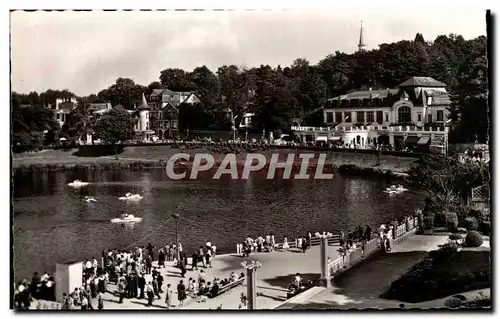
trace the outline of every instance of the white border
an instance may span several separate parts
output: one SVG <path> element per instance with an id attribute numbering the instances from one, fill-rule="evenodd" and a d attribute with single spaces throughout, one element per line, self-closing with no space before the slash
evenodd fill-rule
<path id="1" fill-rule="evenodd" d="M 8 244 L 10 240 L 10 230 L 6 231 L 10 221 L 10 194 L 7 190 L 10 186 L 11 177 L 10 166 L 10 149 L 8 148 L 10 136 L 10 125 L 9 98 L 10 94 L 9 53 L 9 14 L 8 9 L 35 9 L 39 8 L 68 9 L 83 9 L 87 8 L 112 9 L 118 7 L 130 9 L 162 8 L 167 9 L 183 8 L 188 9 L 267 9 L 280 10 L 284 9 L 295 10 L 318 10 L 333 9 L 337 10 L 354 9 L 359 6 L 366 8 L 397 10 L 404 10 L 411 11 L 413 7 L 428 7 L 431 11 L 439 10 L 444 16 L 449 8 L 491 9 L 496 12 L 497 5 L 495 1 L 447 1 L 421 0 L 417 2 L 405 1 L 363 1 L 357 0 L 343 1 L 309 0 L 305 1 L 291 0 L 255 0 L 246 2 L 230 0 L 196 0 L 162 1 L 145 0 L 139 1 L 123 0 L 114 2 L 92 1 L 94 0 L 80 1 L 47 0 L 43 1 L 9 1 L 3 0 L 0 5 L 1 29 L 2 61 L 2 72 L 4 79 L 2 90 L 2 110 L 4 115 L 0 117 L 3 134 L 0 135 L 3 154 L 1 158 L 3 162 L 2 179 L 7 187 L 3 188 L 1 195 L 4 208 L 3 214 L 5 229 L 2 233 L 3 239 L 2 252 L 1 256 L 5 258 L 10 255 Z M 13 312 L 9 310 L 10 280 L 7 280 L 1 296 L 3 306 L 1 310 L 7 317 L 14 316 Z M 335 312 L 336 313 L 319 312 L 317 316 L 344 318 L 362 316 L 363 314 Z M 471 313 L 463 314 L 441 314 L 425 314 L 429 316 L 475 316 Z M 121 317 L 128 314 L 124 313 L 109 313 L 105 316 L 92 314 L 97 317 Z M 10 266 L 5 260 L 2 264 L 3 274 L 10 274 Z M 495 122 L 499 123 L 500 111 L 496 111 Z M 36 314 L 41 318 L 48 318 L 50 314 Z M 168 316 L 180 317 L 182 313 L 174 314 L 168 314 Z M 269 314 L 254 314 L 249 316 L 269 316 Z M 288 317 L 292 314 L 279 314 L 279 316 Z M 494 91 L 498 93 L 498 80 Z M 380 313 L 381 316 L 392 315 L 387 313 Z M 407 314 L 404 316 L 415 316 L 419 314 Z M 235 313 L 225 315 L 237 317 Z M 495 42 L 499 42 L 497 37 L 495 33 Z M 425 23 L 425 17 L 422 17 L 422 23 Z M 136 316 L 134 312 L 127 316 Z M 500 142 L 495 139 L 495 146 Z M 204 312 L 201 316 L 208 316 Z M 493 278 L 499 278 L 498 274 Z"/>

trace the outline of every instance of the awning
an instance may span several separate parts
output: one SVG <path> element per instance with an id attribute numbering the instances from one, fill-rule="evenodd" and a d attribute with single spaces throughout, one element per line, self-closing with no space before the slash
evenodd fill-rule
<path id="1" fill-rule="evenodd" d="M 337 141 L 341 139 L 341 136 L 331 136 L 331 137 L 327 139 L 330 141 Z"/>
<path id="2" fill-rule="evenodd" d="M 327 140 L 327 136 L 319 136 L 316 138 L 316 142 L 321 141 L 322 141 L 326 142 Z"/>
<path id="3" fill-rule="evenodd" d="M 430 137 L 428 136 L 422 136 L 424 137 L 420 137 L 420 139 L 419 139 L 417 144 L 420 145 L 425 145 L 429 143 L 430 139 Z"/>
<path id="4" fill-rule="evenodd" d="M 419 140 L 419 137 L 417 136 L 408 136 L 405 141 L 404 143 L 407 144 L 417 144 Z"/>

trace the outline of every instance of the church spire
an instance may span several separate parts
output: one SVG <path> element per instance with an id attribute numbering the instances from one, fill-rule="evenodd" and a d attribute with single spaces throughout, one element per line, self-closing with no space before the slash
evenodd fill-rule
<path id="1" fill-rule="evenodd" d="M 359 51 L 363 51 L 366 46 L 364 42 L 363 35 L 363 21 L 361 21 L 360 35 L 359 40 L 358 49 Z"/>

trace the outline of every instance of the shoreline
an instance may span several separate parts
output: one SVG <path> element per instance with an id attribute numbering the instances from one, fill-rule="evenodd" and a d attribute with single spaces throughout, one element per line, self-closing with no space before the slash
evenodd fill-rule
<path id="1" fill-rule="evenodd" d="M 116 170 L 120 169 L 131 170 L 139 170 L 156 169 L 165 167 L 166 161 L 174 154 L 182 152 L 193 156 L 197 153 L 205 153 L 213 156 L 216 163 L 220 162 L 227 152 L 219 152 L 205 148 L 191 149 L 185 150 L 173 148 L 169 146 L 152 146 L 150 147 L 127 147 L 122 153 L 118 154 L 118 161 L 113 155 L 96 157 L 84 156 L 76 156 L 73 151 L 51 150 L 44 151 L 37 153 L 28 153 L 12 154 L 12 170 L 18 172 L 74 171 L 82 169 L 95 171 L 104 170 Z M 316 154 L 326 154 L 325 170 L 339 170 L 342 174 L 366 176 L 370 175 L 400 178 L 407 176 L 406 172 L 417 159 L 413 157 L 402 157 L 391 155 L 382 155 L 378 157 L 373 154 L 333 151 L 285 149 L 251 152 L 247 151 L 235 152 L 237 161 L 243 163 L 247 154 L 256 153 L 263 154 L 268 159 L 274 154 L 280 154 L 280 162 L 286 160 L 286 156 L 290 154 L 311 153 Z M 309 168 L 316 168 L 313 164 Z"/>

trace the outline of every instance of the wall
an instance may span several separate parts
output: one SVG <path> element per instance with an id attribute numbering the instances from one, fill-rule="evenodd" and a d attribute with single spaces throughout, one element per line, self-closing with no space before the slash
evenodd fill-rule
<path id="1" fill-rule="evenodd" d="M 76 262 L 69 264 L 56 264 L 56 271 L 54 276 L 56 283 L 55 282 L 56 300 L 58 302 L 63 302 L 63 293 L 71 293 L 74 289 L 82 286 L 83 278 L 83 262 Z"/>

